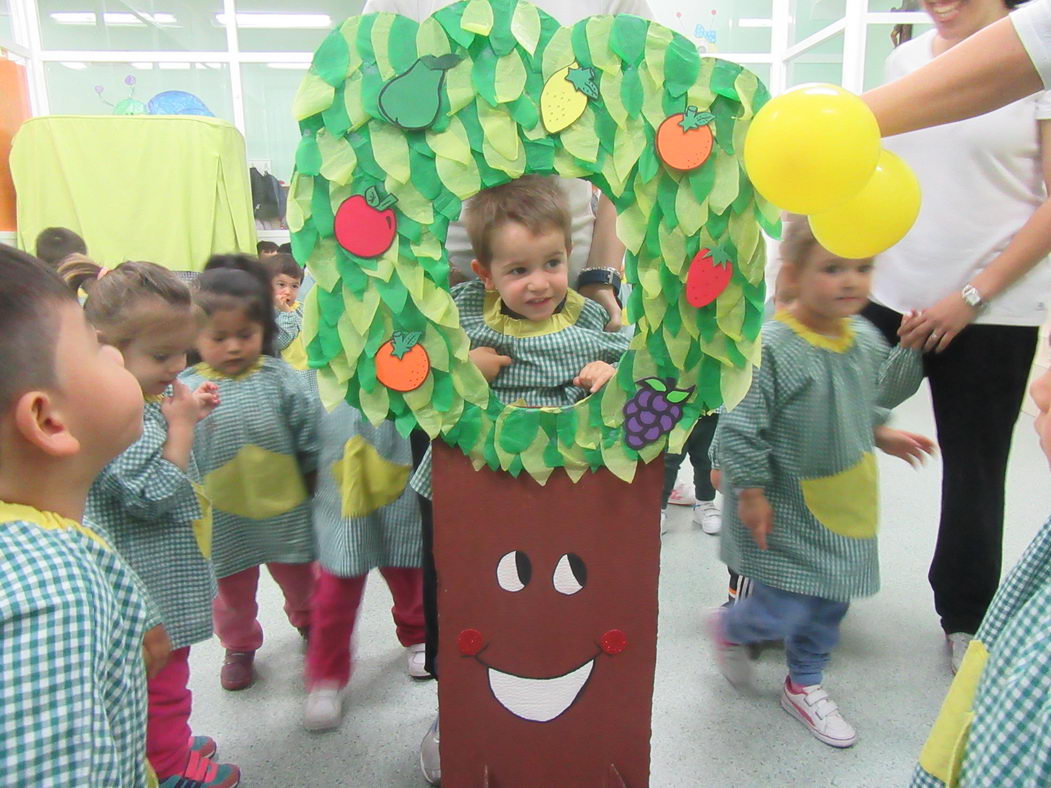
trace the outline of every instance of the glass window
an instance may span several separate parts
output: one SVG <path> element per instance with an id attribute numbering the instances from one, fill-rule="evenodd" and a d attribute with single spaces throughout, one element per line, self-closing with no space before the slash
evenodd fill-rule
<path id="1" fill-rule="evenodd" d="M 798 43 L 813 34 L 844 17 L 846 12 L 846 0 L 792 0 L 790 10 L 790 32 L 789 36 L 790 44 Z"/>
<path id="2" fill-rule="evenodd" d="M 871 12 L 883 12 L 904 10 L 909 11 L 923 10 L 921 0 L 869 0 L 867 9 Z"/>
<path id="3" fill-rule="evenodd" d="M 331 29 L 340 24 L 348 17 L 359 13 L 364 4 L 363 0 L 307 0 L 245 0 L 237 3 L 236 20 L 238 29 L 239 47 L 241 51 L 257 51 L 314 52 Z M 220 13 L 218 19 L 225 22 L 225 15 Z"/>
<path id="4" fill-rule="evenodd" d="M 42 45 L 44 49 L 127 50 L 227 50 L 226 30 L 215 20 L 222 7 L 222 0 L 38 0 Z"/>
<path id="5" fill-rule="evenodd" d="M 228 66 L 218 63 L 91 63 L 70 61 L 45 63 L 45 76 L 51 113 L 56 114 L 115 114 L 129 110 L 152 114 L 181 114 L 183 107 L 199 110 L 202 105 L 215 116 L 233 122 L 232 98 Z M 179 91 L 175 94 L 159 95 L 170 91 Z M 184 114 L 206 114 L 199 111 Z"/>
<path id="6" fill-rule="evenodd" d="M 11 5 L 10 0 L 0 0 L 0 43 L 14 43 L 14 38 Z"/>
<path id="7" fill-rule="evenodd" d="M 864 89 L 869 90 L 884 83 L 884 62 L 893 49 L 891 37 L 894 26 L 888 25 L 869 25 L 867 32 L 866 57 L 864 85 Z M 915 39 L 931 28 L 931 24 L 911 25 L 911 37 Z"/>
<path id="8" fill-rule="evenodd" d="M 265 170 L 287 184 L 290 180 L 300 134 L 297 123 L 290 116 L 290 108 L 308 64 L 272 63 L 251 63 L 242 65 L 242 78 L 248 159 L 261 171 Z"/>
<path id="9" fill-rule="evenodd" d="M 655 20 L 694 41 L 702 53 L 768 53 L 771 46 L 772 14 L 772 0 L 704 0 L 692 3 L 684 3 L 677 0 L 650 0 Z"/>
<path id="10" fill-rule="evenodd" d="M 838 33 L 787 62 L 787 86 L 792 87 L 803 84 L 818 82 L 825 83 L 842 84 L 843 74 L 843 33 Z"/>

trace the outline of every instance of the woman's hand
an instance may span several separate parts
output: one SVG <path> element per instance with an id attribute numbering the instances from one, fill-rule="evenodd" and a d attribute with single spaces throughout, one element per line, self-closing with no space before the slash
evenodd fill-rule
<path id="1" fill-rule="evenodd" d="M 966 303 L 960 293 L 955 292 L 942 299 L 930 308 L 904 318 L 898 333 L 902 345 L 920 349 L 926 352 L 942 352 L 948 347 L 958 334 L 978 316 L 978 310 Z"/>

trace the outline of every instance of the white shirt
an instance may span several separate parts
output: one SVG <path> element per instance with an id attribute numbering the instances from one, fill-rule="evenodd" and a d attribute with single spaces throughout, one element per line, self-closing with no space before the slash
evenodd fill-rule
<path id="1" fill-rule="evenodd" d="M 1046 88 L 1051 88 L 1051 2 L 1047 0 L 1036 0 L 1011 13 L 1010 17 L 1019 36 Z"/>
<path id="2" fill-rule="evenodd" d="M 872 291 L 874 300 L 900 313 L 928 308 L 952 292 L 957 292 L 998 256 L 1047 197 L 1042 168 L 1038 120 L 1051 118 L 1051 93 L 1039 93 L 982 116 L 885 139 L 886 148 L 901 156 L 915 171 L 922 189 L 922 207 L 916 224 L 899 244 L 878 257 Z M 1045 259 L 1014 285 L 996 297 L 977 319 L 977 323 L 1039 327 L 1044 321 L 1051 292 L 1051 266 Z M 886 77 L 889 82 L 909 74 L 932 60 L 933 30 L 897 48 L 886 60 Z"/>
<path id="3" fill-rule="evenodd" d="M 590 252 L 595 217 L 592 208 L 592 188 L 589 182 L 579 179 L 560 179 L 560 184 L 567 197 L 571 219 L 572 249 L 569 262 L 570 287 L 575 286 L 577 276 L 586 265 Z M 654 16 L 646 0 L 530 0 L 533 4 L 555 18 L 563 25 L 571 25 L 584 18 L 595 15 L 627 13 L 650 19 Z M 392 12 L 421 22 L 439 9 L 450 4 L 456 0 L 368 0 L 360 13 Z M 470 263 L 474 256 L 466 230 L 458 220 L 449 225 L 446 247 L 451 265 L 472 278 Z"/>

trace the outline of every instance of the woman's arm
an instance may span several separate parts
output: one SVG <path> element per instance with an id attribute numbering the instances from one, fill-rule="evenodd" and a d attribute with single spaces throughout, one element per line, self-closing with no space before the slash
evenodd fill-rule
<path id="1" fill-rule="evenodd" d="M 622 270 L 625 248 L 617 236 L 616 229 L 617 209 L 603 193 L 600 197 L 596 213 L 590 250 L 585 269 L 592 268 L 612 268 Z M 618 302 L 612 285 L 604 284 L 589 284 L 578 288 L 582 295 L 595 301 L 605 308 L 609 316 L 605 331 L 618 331 L 622 326 L 622 307 Z"/>
<path id="2" fill-rule="evenodd" d="M 927 65 L 898 80 L 865 93 L 862 97 L 876 115 L 883 136 L 890 136 L 971 117 L 991 111 L 1042 89 L 1041 79 L 1010 18 L 1003 18 L 956 45 Z"/>

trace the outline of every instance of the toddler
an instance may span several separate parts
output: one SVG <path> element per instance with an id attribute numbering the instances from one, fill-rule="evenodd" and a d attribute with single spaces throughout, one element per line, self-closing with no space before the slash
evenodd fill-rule
<path id="1" fill-rule="evenodd" d="M 42 231 L 37 237 L 35 244 L 36 256 L 41 260 L 56 268 L 64 259 L 73 254 L 87 255 L 86 245 L 82 237 L 73 231 L 63 227 L 50 227 Z"/>
<path id="2" fill-rule="evenodd" d="M 301 336 L 303 316 L 303 308 L 298 299 L 298 294 L 304 278 L 304 271 L 289 254 L 275 253 L 267 258 L 263 263 L 272 284 L 277 326 L 276 348 L 281 354 L 282 359 L 296 370 L 308 370 L 306 349 Z"/>

